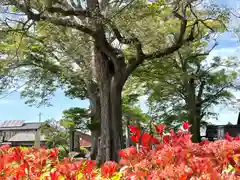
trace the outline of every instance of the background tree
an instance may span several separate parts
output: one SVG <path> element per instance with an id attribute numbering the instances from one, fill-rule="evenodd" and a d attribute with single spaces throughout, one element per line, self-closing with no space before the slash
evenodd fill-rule
<path id="1" fill-rule="evenodd" d="M 83 132 L 86 132 L 90 130 L 87 128 L 90 123 L 90 117 L 89 112 L 87 109 L 81 108 L 70 108 L 70 109 L 63 111 L 63 116 L 61 120 L 60 121 L 61 125 L 67 129 L 69 133 L 69 150 L 72 151 L 79 152 L 80 150 L 80 138 L 75 131 L 80 130 Z"/>
<path id="2" fill-rule="evenodd" d="M 44 22 L 38 23 L 32 36 L 23 34 L 24 30 L 6 34 L 5 29 L 2 29 L 4 36 L 9 35 L 5 42 L 2 42 L 1 46 L 4 54 L 9 54 L 5 57 L 10 61 L 3 61 L 5 70 L 2 77 L 1 90 L 16 89 L 21 88 L 21 96 L 25 99 L 27 104 L 40 106 L 41 105 L 51 105 L 49 100 L 56 90 L 60 88 L 65 91 L 65 95 L 71 98 L 86 99 L 90 100 L 91 122 L 92 126 L 89 126 L 93 140 L 92 152 L 96 152 L 98 138 L 100 135 L 100 105 L 99 94 L 97 89 L 97 85 L 92 75 L 92 71 L 90 67 L 92 57 L 89 44 L 90 43 L 89 38 L 73 30 L 55 26 Z M 15 41 L 9 41 L 10 39 L 21 36 L 21 41 L 15 44 Z M 93 154 L 92 158 L 95 159 L 97 153 L 91 153 Z M 12 52 L 16 55 L 11 56 Z M 33 38 L 34 35 L 39 38 Z M 4 22 L 5 25 L 8 22 Z"/>
<path id="3" fill-rule="evenodd" d="M 68 144 L 68 138 L 69 138 L 68 134 L 64 128 L 60 124 L 60 122 L 52 119 L 45 121 L 41 126 L 40 128 L 42 133 L 43 133 L 45 139 L 48 147 L 53 148 L 58 147 L 63 149 L 67 152 L 69 151 L 67 150 Z"/>
<path id="4" fill-rule="evenodd" d="M 206 59 L 207 56 L 215 46 L 215 45 L 209 50 L 206 51 L 207 44 L 199 41 L 195 43 L 190 47 L 184 47 L 180 49 L 175 53 L 167 57 L 169 61 L 167 61 L 153 65 L 146 64 L 144 68 L 136 74 L 140 81 L 147 81 L 146 88 L 147 92 L 151 92 L 148 100 L 155 119 L 165 119 L 165 121 L 169 125 L 173 122 L 179 122 L 187 120 L 192 124 L 191 132 L 193 133 L 192 138 L 194 142 L 200 142 L 200 124 L 205 122 L 208 118 L 218 116 L 213 110 L 212 107 L 222 104 L 230 105 L 234 103 L 234 97 L 231 91 L 236 88 L 234 83 L 237 77 L 239 72 L 237 71 L 238 59 L 231 57 L 225 58 L 215 57 L 211 60 Z M 148 74 L 147 79 L 142 74 Z"/>

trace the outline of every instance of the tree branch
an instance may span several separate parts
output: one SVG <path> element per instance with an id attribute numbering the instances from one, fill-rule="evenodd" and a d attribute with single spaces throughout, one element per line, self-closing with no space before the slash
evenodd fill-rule
<path id="1" fill-rule="evenodd" d="M 11 0 L 10 3 L 15 6 L 26 14 L 28 18 L 34 21 L 44 21 L 44 20 L 56 25 L 58 25 L 73 28 L 79 30 L 87 34 L 92 36 L 94 33 L 94 31 L 87 27 L 76 22 L 74 22 L 70 19 L 62 18 L 58 18 L 52 17 L 48 15 L 45 15 L 41 13 L 33 13 L 33 10 L 32 12 L 31 7 L 27 7 L 26 5 L 22 4 L 17 0 Z M 62 10 L 63 10 L 62 13 L 64 13 L 65 12 L 63 9 L 59 8 L 55 9 L 53 8 L 56 12 Z M 66 15 L 67 13 L 71 14 L 71 10 L 67 11 L 66 10 Z M 77 11 L 75 12 L 80 14 L 80 11 Z"/>
<path id="2" fill-rule="evenodd" d="M 228 87 L 226 86 L 224 86 L 214 94 L 207 97 L 205 99 L 201 101 L 201 104 L 203 104 L 207 102 L 215 100 L 220 93 L 226 88 Z"/>
<path id="3" fill-rule="evenodd" d="M 196 58 L 202 56 L 208 56 L 212 51 L 218 44 L 216 41 L 215 43 L 208 51 L 201 53 L 197 53 L 190 56 L 190 58 Z"/>
<path id="4" fill-rule="evenodd" d="M 125 44 L 129 44 L 127 45 L 132 44 L 139 44 L 140 42 L 136 37 L 132 38 L 129 38 L 123 37 L 115 24 L 109 20 L 107 20 L 107 24 L 108 22 L 115 36 L 120 43 Z"/>
<path id="5" fill-rule="evenodd" d="M 203 92 L 206 82 L 207 81 L 202 80 L 204 81 L 201 81 L 201 82 L 198 93 L 197 97 L 197 101 L 200 103 L 201 103 L 201 99 Z"/>
<path id="6" fill-rule="evenodd" d="M 137 66 L 140 64 L 146 59 L 158 58 L 163 56 L 168 55 L 174 52 L 180 48 L 185 42 L 192 41 L 194 38 L 194 30 L 192 30 L 189 36 L 186 40 L 184 40 L 184 36 L 186 31 L 187 25 L 187 19 L 179 14 L 179 13 L 175 11 L 177 10 L 173 11 L 174 16 L 181 20 L 180 30 L 178 39 L 175 44 L 174 44 L 170 47 L 167 48 L 163 50 L 158 51 L 148 54 L 144 54 L 142 50 L 142 46 L 140 41 L 136 38 L 127 39 L 121 36 L 121 35 L 115 28 L 115 35 L 118 39 L 121 42 L 127 44 L 135 43 L 136 45 L 136 50 L 137 54 L 135 58 L 134 56 L 132 59 L 132 63 L 127 66 L 125 75 L 128 76 L 137 68 Z M 192 28 L 193 29 L 195 28 L 195 23 Z"/>
<path id="7" fill-rule="evenodd" d="M 59 7 L 50 7 L 52 8 L 47 8 L 47 11 L 51 13 L 59 13 L 65 16 L 79 16 L 88 17 L 92 17 L 92 13 L 90 11 L 79 9 L 81 8 L 72 9 L 64 10 L 63 8 Z"/>
<path id="8" fill-rule="evenodd" d="M 44 20 L 53 24 L 62 26 L 67 27 L 73 28 L 83 32 L 91 36 L 93 36 L 95 32 L 89 28 L 85 26 L 81 25 L 78 23 L 71 21 L 73 20 L 61 18 L 57 18 L 46 16 L 42 16 L 44 15 L 40 16 L 40 20 Z"/>

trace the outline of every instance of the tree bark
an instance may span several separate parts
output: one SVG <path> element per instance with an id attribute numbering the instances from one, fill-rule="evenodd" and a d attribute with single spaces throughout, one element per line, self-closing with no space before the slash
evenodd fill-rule
<path id="1" fill-rule="evenodd" d="M 192 133 L 192 142 L 196 143 L 200 142 L 200 121 L 198 117 L 197 116 L 197 106 L 195 91 L 195 85 L 194 78 L 190 78 L 188 82 L 187 92 L 188 98 L 187 102 L 188 106 L 189 118 L 189 124 L 191 124 L 190 132 Z"/>
<path id="2" fill-rule="evenodd" d="M 98 163 L 101 163 L 105 161 L 112 160 L 117 161 L 119 160 L 118 153 L 123 147 L 123 141 L 122 118 L 122 98 L 121 94 L 123 85 L 121 77 L 121 73 L 117 72 L 113 72 L 113 70 L 109 64 L 109 60 L 107 56 L 98 49 L 98 55 L 97 59 L 96 64 L 98 70 L 98 78 L 100 95 L 101 113 L 101 131 L 100 146 L 97 159 Z"/>
<path id="3" fill-rule="evenodd" d="M 96 130 L 93 130 L 91 131 L 92 143 L 90 155 L 91 160 L 96 160 L 98 149 L 99 148 L 98 145 L 99 142 L 98 142 L 100 135 L 100 131 Z"/>
<path id="4" fill-rule="evenodd" d="M 91 122 L 88 127 L 89 128 L 91 132 L 92 142 L 90 156 L 92 160 L 95 160 L 97 156 L 98 148 L 98 140 L 100 136 L 100 132 L 101 113 L 100 96 L 99 98 L 98 86 L 94 81 L 90 81 L 87 85 L 88 96 L 90 103 L 91 121 Z M 93 75 L 93 72 L 92 73 Z"/>
<path id="5" fill-rule="evenodd" d="M 113 156 L 110 158 L 116 161 L 120 161 L 119 160 L 118 152 L 122 149 L 124 145 L 123 142 L 122 115 L 122 88 L 123 88 L 121 83 L 120 77 L 115 77 L 112 79 L 111 86 L 111 109 L 111 115 L 112 127 L 111 127 L 113 140 L 112 141 L 113 145 L 111 155 Z"/>
<path id="6" fill-rule="evenodd" d="M 69 134 L 70 134 L 69 141 L 70 141 L 69 144 L 69 152 L 75 151 L 74 150 L 74 130 L 70 129 Z"/>
<path id="7" fill-rule="evenodd" d="M 107 160 L 110 160 L 111 158 L 110 150 L 111 146 L 110 137 L 111 117 L 111 106 L 110 95 L 111 79 L 111 75 L 110 75 L 107 63 L 108 61 L 107 57 L 98 49 L 96 47 L 96 54 L 97 52 L 96 61 L 96 66 L 99 70 L 97 73 L 98 80 L 99 86 L 100 99 L 101 109 L 101 129 L 100 146 L 98 150 L 98 155 L 97 160 L 98 164 L 100 164 Z"/>

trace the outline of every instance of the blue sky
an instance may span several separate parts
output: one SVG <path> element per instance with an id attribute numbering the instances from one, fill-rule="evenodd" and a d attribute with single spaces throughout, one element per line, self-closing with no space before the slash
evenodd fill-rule
<path id="1" fill-rule="evenodd" d="M 3 99 L 0 99 L 0 121 L 7 120 L 24 120 L 30 122 L 38 121 L 38 115 L 41 111 L 42 115 L 42 121 L 51 118 L 60 119 L 62 115 L 62 111 L 71 107 L 88 107 L 88 101 L 83 101 L 75 99 L 76 100 L 72 100 L 64 96 L 64 93 L 59 89 L 55 94 L 55 96 L 51 99 L 52 107 L 42 107 L 38 108 L 34 107 L 30 107 L 24 103 L 24 99 L 21 99 L 19 92 L 14 92 L 9 96 Z M 209 59 L 213 56 L 238 56 L 240 59 L 240 54 L 239 47 L 240 49 L 240 44 L 237 39 L 233 37 L 231 33 L 225 33 L 220 36 L 218 40 L 219 44 L 215 50 L 211 53 Z M 238 115 L 238 112 L 229 110 L 226 108 L 222 109 L 215 107 L 216 112 L 219 113 L 219 120 L 211 120 L 212 123 L 219 124 L 225 124 L 229 122 L 236 123 Z M 228 3 L 232 7 L 239 7 L 240 1 L 236 0 L 228 0 L 230 1 L 222 0 L 218 0 L 219 4 L 224 4 Z M 142 108 L 146 111 L 147 107 L 144 102 L 144 97 L 141 101 Z M 238 98 L 240 98 L 240 92 L 234 92 L 234 95 Z M 236 19 L 233 19 L 232 24 L 236 25 L 238 23 Z"/>

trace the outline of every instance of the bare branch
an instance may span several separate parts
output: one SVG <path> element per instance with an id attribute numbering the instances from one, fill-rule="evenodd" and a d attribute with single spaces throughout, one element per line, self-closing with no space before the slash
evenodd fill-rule
<path id="1" fill-rule="evenodd" d="M 200 22 L 209 29 L 213 32 L 215 32 L 215 30 L 206 24 L 204 20 L 198 18 L 198 17 L 194 11 L 193 11 L 191 3 L 189 3 L 189 7 L 191 12 L 198 21 Z"/>

